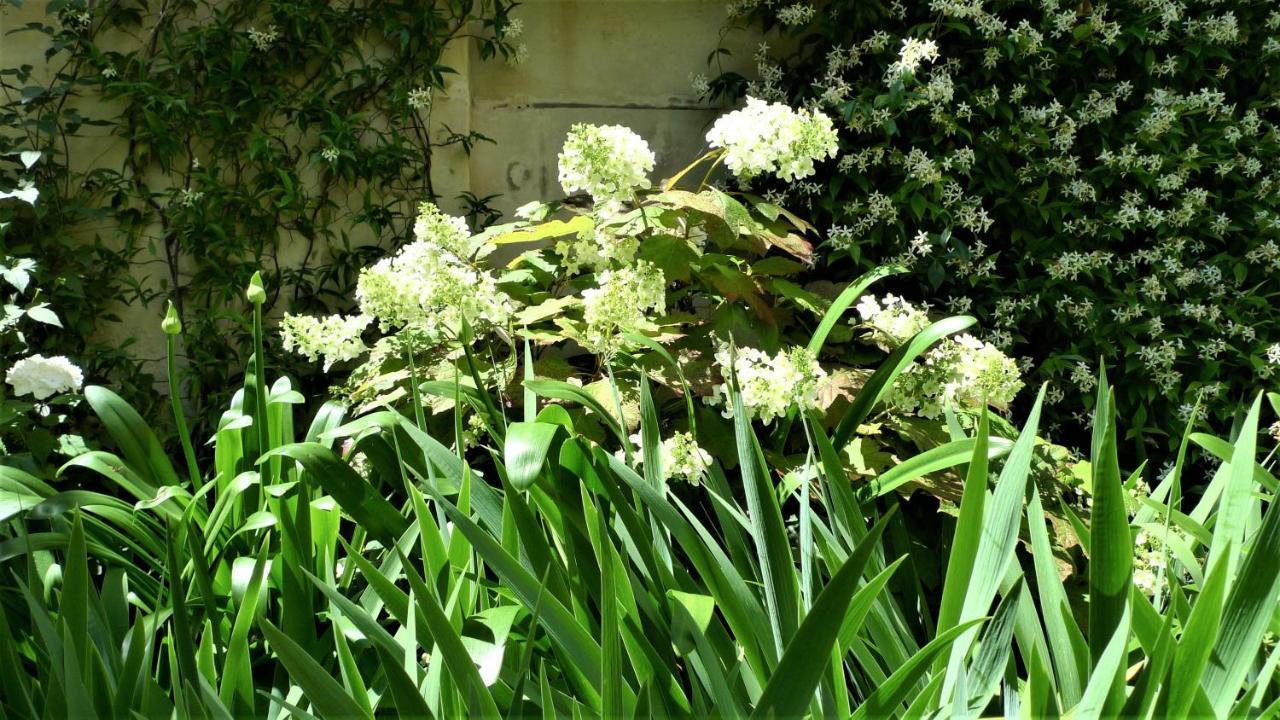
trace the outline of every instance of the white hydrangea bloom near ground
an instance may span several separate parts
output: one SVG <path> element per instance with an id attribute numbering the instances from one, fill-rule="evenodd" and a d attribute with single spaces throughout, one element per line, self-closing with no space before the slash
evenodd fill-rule
<path id="1" fill-rule="evenodd" d="M 663 476 L 667 480 L 678 479 L 700 486 L 703 473 L 709 468 L 712 460 L 710 454 L 701 447 L 690 432 L 679 431 L 661 442 L 659 449 L 659 458 Z M 642 436 L 638 433 L 630 436 L 631 444 L 638 448 L 642 447 Z M 643 464 L 644 460 L 643 453 L 637 453 L 632 457 L 636 463 Z M 615 455 L 621 459 L 624 454 L 620 449 Z"/>
<path id="2" fill-rule="evenodd" d="M 702 476 L 710 465 L 712 459 L 709 453 L 702 448 L 690 432 L 677 432 L 662 442 L 660 456 L 664 476 L 668 479 L 682 479 L 694 485 L 700 485 Z"/>
<path id="3" fill-rule="evenodd" d="M 281 322 L 282 343 L 284 350 L 297 353 L 312 361 L 323 359 L 325 373 L 336 363 L 355 359 L 369 350 L 360 337 L 369 324 L 371 319 L 365 315 L 346 316 L 338 315 L 319 317 L 296 315 L 286 315 Z"/>
<path id="4" fill-rule="evenodd" d="M 1023 385 L 1017 362 L 992 345 L 981 341 L 969 334 L 963 334 L 956 337 L 953 342 L 959 349 L 952 371 L 953 378 L 948 389 L 952 396 L 962 404 L 969 407 L 980 407 L 984 400 L 997 408 L 1007 408 Z"/>
<path id="5" fill-rule="evenodd" d="M 598 205 L 629 199 L 635 190 L 651 187 L 648 175 L 654 168 L 655 156 L 645 140 L 629 128 L 618 125 L 602 126 L 578 123 L 572 126 L 558 159 L 559 180 L 565 192 L 587 191 Z"/>
<path id="6" fill-rule="evenodd" d="M 721 346 L 716 353 L 716 360 L 726 381 L 716 387 L 715 394 L 707 400 L 712 404 L 724 404 L 723 415 L 733 417 L 733 408 L 727 380 L 731 364 L 736 377 L 744 408 L 748 416 L 766 423 L 777 417 L 784 416 L 792 406 L 807 408 L 816 406 L 818 390 L 828 374 L 818 364 L 816 357 L 804 347 L 793 347 L 772 355 L 758 349 L 749 347 L 736 348 L 732 360 L 729 346 Z"/>
<path id="7" fill-rule="evenodd" d="M 57 394 L 79 390 L 83 383 L 83 374 L 80 368 L 71 362 L 64 356 L 44 357 L 39 353 L 17 361 L 6 373 L 6 382 L 13 387 L 15 396 L 32 395 L 38 402 Z"/>
<path id="8" fill-rule="evenodd" d="M 942 340 L 922 357 L 921 362 L 910 365 L 899 377 L 892 388 L 890 404 L 904 411 L 915 412 L 922 417 L 933 418 L 941 416 L 945 406 L 974 409 L 982 407 L 984 402 L 999 409 L 1006 409 L 1023 386 L 1017 362 L 992 345 L 965 334 Z"/>
<path id="9" fill-rule="evenodd" d="M 831 119 L 817 110 L 797 111 L 784 104 L 768 102 L 748 96 L 746 107 L 723 116 L 717 120 L 706 136 L 711 148 L 723 148 L 725 165 L 741 180 L 748 181 L 757 176 L 770 174 L 787 181 L 795 181 L 813 175 L 815 161 L 836 156 L 838 149 L 838 138 Z"/>
<path id="10" fill-rule="evenodd" d="M 979 408 L 984 402 L 998 408 L 1005 409 L 1023 386 L 1018 363 L 995 346 L 964 333 L 954 338 L 945 338 L 924 355 L 920 362 L 912 364 L 900 375 L 891 392 L 891 404 L 900 409 L 931 418 L 939 416 L 948 402 L 956 407 Z M 872 329 L 869 339 L 885 352 L 891 352 L 930 324 L 926 311 L 899 297 L 890 294 L 880 298 L 868 295 L 862 297 L 855 307 L 865 327 Z"/>
<path id="11" fill-rule="evenodd" d="M 608 354 L 617 347 L 617 335 L 638 330 L 649 324 L 649 312 L 659 315 L 665 314 L 665 280 L 661 270 L 651 263 L 640 261 L 634 265 L 615 270 L 603 270 L 597 277 L 598 286 L 583 291 L 582 295 L 584 311 L 583 316 L 588 328 L 582 343 L 593 352 Z"/>

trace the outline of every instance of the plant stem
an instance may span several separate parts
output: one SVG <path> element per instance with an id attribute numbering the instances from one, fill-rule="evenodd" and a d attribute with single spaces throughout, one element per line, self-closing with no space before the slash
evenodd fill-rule
<path id="1" fill-rule="evenodd" d="M 197 461 L 191 441 L 182 402 L 177 374 L 176 359 L 176 335 L 167 334 L 167 370 L 170 399 L 177 433 L 181 443 L 193 493 L 200 488 L 200 476 Z"/>
<path id="2" fill-rule="evenodd" d="M 606 355 L 604 364 L 609 381 L 611 393 L 618 416 L 618 424 L 620 429 L 621 441 L 624 452 L 625 460 L 629 465 L 633 465 L 633 454 L 630 441 L 627 437 L 626 421 L 620 394 L 610 361 Z"/>
<path id="3" fill-rule="evenodd" d="M 413 404 L 415 421 L 419 429 L 426 433 L 426 425 L 419 385 L 418 376 L 415 363 L 412 342 L 405 343 L 404 349 L 410 372 L 410 378 L 411 400 Z"/>
<path id="4" fill-rule="evenodd" d="M 254 303 L 253 328 L 255 388 L 255 425 L 257 430 L 259 458 L 269 450 L 269 435 L 267 413 L 264 341 L 263 340 L 263 311 L 261 303 Z"/>
<path id="5" fill-rule="evenodd" d="M 699 192 L 706 188 L 711 175 L 723 159 L 724 155 L 720 152 L 708 168 L 699 185 L 697 191 Z"/>

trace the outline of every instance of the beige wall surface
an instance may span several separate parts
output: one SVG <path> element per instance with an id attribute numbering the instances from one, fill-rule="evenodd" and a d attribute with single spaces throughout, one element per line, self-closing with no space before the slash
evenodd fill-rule
<path id="1" fill-rule="evenodd" d="M 704 151 L 706 129 L 722 110 L 700 103 L 691 85 L 691 74 L 708 72 L 705 58 L 717 46 L 726 17 L 724 0 L 525 0 L 512 14 L 522 22 L 527 58 L 517 66 L 498 60 L 481 60 L 475 46 L 451 45 L 444 61 L 459 72 L 448 77 L 449 86 L 435 97 L 431 121 L 436 134 L 446 125 L 458 132 L 478 131 L 496 142 L 478 144 L 469 157 L 457 147 L 438 149 L 433 160 L 433 180 L 445 211 L 459 212 L 458 194 L 499 195 L 491 204 L 505 213 L 531 200 L 562 198 L 555 160 L 570 126 L 577 122 L 621 124 L 631 127 L 649 142 L 657 157 L 656 180 L 675 172 Z M 28 22 L 46 22 L 45 2 L 30 0 L 19 7 L 0 8 L 0 66 L 43 65 L 44 37 L 36 33 L 7 34 Z M 157 326 L 162 307 L 112 308 L 125 322 L 104 329 L 104 338 L 122 341 L 133 334 L 139 341 L 130 351 L 151 362 L 163 357 L 164 339 Z M 73 165 L 118 161 L 120 137 L 82 137 L 83 151 L 72 153 Z M 756 38 L 740 31 L 728 37 L 732 55 L 721 59 L 724 69 L 749 74 Z M 138 277 L 155 271 L 152 258 L 139 258 Z"/>
<path id="2" fill-rule="evenodd" d="M 474 60 L 470 66 L 471 126 L 497 142 L 478 146 L 471 159 L 471 190 L 479 195 L 502 194 L 496 206 L 505 211 L 529 201 L 562 196 L 557 177 L 556 158 L 569 127 L 576 122 L 628 125 L 647 140 L 657 155 L 657 177 L 663 177 L 684 166 L 704 150 L 706 129 L 720 112 L 698 101 L 690 82 L 691 73 L 707 72 L 706 57 L 716 46 L 726 15 L 724 2 L 700 0 L 532 0 L 515 11 L 525 24 L 529 59 L 515 68 Z M 731 37 L 734 52 L 725 67 L 746 73 L 754 44 L 740 33 Z"/>

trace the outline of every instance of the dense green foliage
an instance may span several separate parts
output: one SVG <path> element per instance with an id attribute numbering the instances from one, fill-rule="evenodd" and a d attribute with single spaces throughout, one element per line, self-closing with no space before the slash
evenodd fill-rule
<path id="1" fill-rule="evenodd" d="M 413 237 L 387 254 L 352 252 L 327 271 L 308 261 L 284 270 L 281 232 L 331 247 L 342 231 L 328 191 L 351 193 L 394 168 L 391 194 L 431 196 L 428 158 L 406 164 L 402 121 L 419 131 L 426 89 L 399 96 L 405 72 L 382 62 L 393 56 L 441 82 L 440 49 L 460 28 L 431 18 L 481 13 L 488 52 L 505 53 L 505 5 L 394 6 L 397 31 L 424 31 L 371 60 L 339 43 L 315 63 L 300 49 L 316 38 L 353 41 L 373 5 L 273 4 L 272 23 L 245 30 L 250 4 L 176 4 L 210 23 L 157 25 L 161 46 L 131 57 L 88 54 L 98 85 L 129 107 L 130 168 L 106 184 L 139 225 L 160 224 L 174 298 L 163 321 L 171 445 L 150 412 L 84 375 L 69 358 L 36 353 L 61 317 L 58 265 L 5 257 L 3 450 L 0 454 L 0 715 L 7 717 L 812 717 L 1270 717 L 1280 714 L 1280 511 L 1273 449 L 1260 459 L 1264 404 L 1280 414 L 1280 398 L 1239 380 L 1190 404 L 1182 422 L 1167 417 L 1183 375 L 1176 345 L 1116 346 L 1124 389 L 1072 354 L 1087 448 L 1076 456 L 1042 437 L 1047 403 L 1067 400 L 1047 383 L 1030 393 L 1002 344 L 1053 339 L 1064 329 L 1020 316 L 1061 286 L 1096 292 L 1071 275 L 1190 274 L 1183 296 L 1213 279 L 1188 239 L 1163 231 L 1201 221 L 1209 202 L 1192 155 L 1151 182 L 1192 205 L 1138 212 L 1153 250 L 1074 252 L 999 289 L 990 344 L 967 334 L 974 317 L 938 315 L 882 288 L 960 282 L 985 295 L 1012 258 L 964 243 L 1027 210 L 1013 186 L 1035 185 L 1042 221 L 1071 238 L 1126 226 L 1120 218 L 1080 217 L 1051 197 L 1137 181 L 1104 159 L 1090 176 L 1070 153 L 1087 128 L 1138 125 L 1146 143 L 1180 138 L 1190 96 L 1227 141 L 1217 95 L 1154 95 L 1152 113 L 1130 118 L 1100 95 L 1080 106 L 1003 112 L 998 93 L 982 109 L 1013 123 L 974 140 L 952 76 L 962 60 L 939 61 L 935 41 L 912 34 L 878 84 L 841 85 L 893 39 L 885 33 L 829 55 L 817 35 L 805 46 L 834 68 L 821 91 L 849 126 L 839 132 L 826 113 L 753 99 L 709 128 L 707 153 L 661 183 L 650 178 L 657 156 L 626 126 L 573 125 L 558 160 L 560 186 L 589 200 L 524 205 L 513 222 L 475 232 L 476 218 L 449 217 L 430 201 L 375 217 L 368 194 L 360 220 L 380 237 Z M 994 71 L 1005 52 L 1051 76 L 1057 58 L 1030 21 L 1009 31 L 982 6 L 944 0 L 931 8 L 949 18 L 928 31 L 944 43 L 975 22 L 982 67 Z M 879 200 L 876 221 L 823 234 L 779 203 L 789 181 L 825 213 L 901 170 L 901 193 Z M 1126 29 L 1099 9 L 1061 10 L 1042 4 L 1077 62 L 1131 49 Z M 4 190 L 15 226 L 30 231 L 69 194 L 33 204 L 65 156 L 45 147 L 15 156 L 40 182 Z M 74 45 L 131 6 L 54 6 L 63 29 L 36 30 Z M 281 92 L 246 99 L 241 120 L 188 102 L 254 77 Z M 151 121 L 229 135 L 227 155 L 147 137 Z M 869 260 L 892 241 L 900 201 L 938 236 L 923 230 L 891 266 Z M 1185 8 L 1160 5 L 1167 31 L 1225 43 L 1239 34 L 1231 19 L 1173 25 Z M 813 7 L 747 1 L 734 10 L 800 27 L 814 20 Z M 1124 438 L 1170 439 L 1169 464 L 1157 471 L 1121 452 Z M 67 408 L 93 413 L 105 443 L 55 436 Z M 1073 352 L 1097 352 L 1115 328 L 1078 314 Z M 185 167 L 180 194 L 160 202 L 141 168 Z M 320 109 L 354 87 L 388 93 L 346 117 Z M 889 147 L 915 121 L 949 152 Z M 1000 186 L 1000 215 L 948 173 Z M 768 65 L 754 93 L 784 94 L 784 74 Z M 1042 163 L 1002 169 L 1001 142 Z M 851 134 L 887 133 L 886 145 L 850 150 Z M 830 22 L 885 10 L 834 3 Z M 1225 438 L 1199 431 L 1219 416 L 1239 415 Z M 1203 333 L 1189 335 L 1202 357 L 1227 353 Z M 224 384 L 211 392 L 201 363 L 217 361 Z M 266 52 L 293 70 L 268 84 Z M 195 353 L 194 382 L 183 383 L 181 348 Z M 163 95 L 177 83 L 185 71 L 197 96 Z M 1035 173 L 1081 177 L 1069 192 Z M 829 187 L 818 171 L 845 146 Z M 1193 448 L 1212 466 L 1203 477 L 1187 463 Z M 722 168 L 757 191 L 724 189 Z M 271 314 L 296 287 L 295 312 Z M 1215 306 L 1258 298 L 1220 292 Z M 1250 249 L 1237 282 L 1258 271 Z M 192 303 L 223 303 L 210 319 Z M 828 270 L 869 266 L 835 281 Z M 1156 384 L 1129 380 L 1141 367 Z"/>
<path id="2" fill-rule="evenodd" d="M 894 259 L 913 268 L 910 294 L 979 319 L 989 340 L 1022 359 L 1032 379 L 1050 381 L 1047 430 L 1073 446 L 1079 445 L 1100 357 L 1117 373 L 1118 406 L 1128 420 L 1124 456 L 1169 459 L 1179 436 L 1171 431 L 1200 399 L 1202 412 L 1227 422 L 1252 390 L 1255 377 L 1270 378 L 1280 360 L 1280 338 L 1274 301 L 1280 183 L 1274 174 L 1280 147 L 1275 112 L 1280 15 L 1270 3 L 1143 0 L 1124 4 L 1018 0 L 867 3 L 854 0 L 775 2 L 744 0 L 731 4 L 732 24 L 774 31 L 757 53 L 758 79 L 720 73 L 704 87 L 711 96 L 753 96 L 820 108 L 838 119 L 840 156 L 804 182 L 758 184 L 757 191 L 781 203 L 804 208 L 826 234 L 823 276 L 845 275 Z"/>
<path id="3" fill-rule="evenodd" d="M 454 435 L 432 435 L 413 419 L 388 408 L 350 419 L 338 404 L 324 403 L 308 423 L 297 424 L 305 400 L 283 377 L 269 384 L 256 360 L 219 426 L 211 465 L 171 462 L 142 418 L 115 394 L 96 386 L 84 393 L 113 438 L 117 451 L 83 453 L 48 483 L 12 465 L 2 465 L 0 664 L 4 712 L 15 717 L 70 716 L 412 716 L 880 717 L 937 712 L 1165 716 L 1271 713 L 1280 698 L 1272 684 L 1278 653 L 1267 638 L 1280 588 L 1280 514 L 1271 498 L 1278 481 L 1254 461 L 1261 397 L 1233 443 L 1201 434 L 1182 437 L 1227 458 L 1204 498 L 1182 514 L 1181 461 L 1147 497 L 1135 499 L 1117 461 L 1115 407 L 1105 377 L 1100 384 L 1092 457 L 1092 521 L 1087 527 L 1068 510 L 1066 517 L 1090 561 L 1085 595 L 1065 584 L 1044 510 L 1060 501 L 1043 493 L 1030 472 L 1043 392 L 1015 443 L 990 436 L 985 414 L 970 435 L 955 425 L 946 452 L 907 459 L 890 470 L 907 480 L 954 466 L 964 474 L 957 518 L 937 550 L 949 560 L 940 588 L 921 581 L 930 558 L 912 547 L 920 529 L 903 520 L 902 501 L 886 484 L 849 485 L 850 474 L 817 414 L 806 415 L 803 460 L 783 475 L 769 458 L 732 379 L 734 469 L 711 459 L 698 485 L 664 481 L 659 441 L 686 410 L 661 406 L 640 374 L 640 446 L 632 450 L 617 418 L 570 384 L 536 377 L 526 362 L 521 406 L 506 408 L 497 395 L 455 385 Z M 461 409 L 472 400 L 492 432 L 484 443 L 467 446 Z M 578 431 L 593 414 L 611 430 L 603 444 Z M 1156 568 L 1149 586 L 1132 581 L 1140 568 Z"/>
<path id="4" fill-rule="evenodd" d="M 439 3 L 308 0 L 293 2 L 187 0 L 92 2 L 54 0 L 45 21 L 4 30 L 17 40 L 39 35 L 46 44 L 44 64 L 0 68 L 0 124 L 12 130 L 0 136 L 0 192 L 34 184 L 39 201 L 0 200 L 0 255 L 33 259 L 49 282 L 40 287 L 69 330 L 32 338 L 39 351 L 73 357 L 95 379 L 109 382 L 154 418 L 150 379 L 139 375 L 139 358 L 99 341 L 105 331 L 128 338 L 131 328 L 111 326 L 120 303 L 137 306 L 172 300 L 188 326 L 183 353 L 198 427 L 212 425 L 248 352 L 248 329 L 237 321 L 237 289 L 259 268 L 271 281 L 270 306 L 281 311 L 343 308 L 350 300 L 349 269 L 383 253 L 402 237 L 418 200 L 435 197 L 431 176 L 433 153 L 446 146 L 469 148 L 484 137 L 439 130 L 431 121 L 433 92 L 443 91 L 452 71 L 443 56 L 455 42 L 476 43 L 481 57 L 521 58 L 508 0 L 460 0 Z M 477 224 L 492 218 L 482 199 L 471 198 Z M 105 136 L 116 146 L 105 153 L 98 139 Z M 305 383 L 306 366 L 292 368 Z"/>

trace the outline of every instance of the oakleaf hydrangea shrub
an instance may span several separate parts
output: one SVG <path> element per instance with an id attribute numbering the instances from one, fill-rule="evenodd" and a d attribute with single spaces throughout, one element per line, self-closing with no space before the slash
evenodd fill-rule
<path id="1" fill-rule="evenodd" d="M 883 3 L 738 0 L 730 4 L 731 23 L 773 30 L 756 54 L 758 77 L 694 78 L 708 95 L 749 96 L 748 107 L 779 100 L 834 118 L 839 138 L 837 157 L 806 178 L 752 178 L 751 188 L 774 202 L 804 208 L 827 235 L 818 252 L 825 276 L 844 277 L 891 259 L 909 267 L 922 300 L 955 313 L 972 313 L 982 322 L 981 340 L 1016 358 L 1031 378 L 1051 381 L 1048 430 L 1082 428 L 1087 418 L 1072 411 L 1090 403 L 1100 359 L 1120 378 L 1116 385 L 1121 412 L 1132 411 L 1130 436 L 1147 436 L 1135 452 L 1161 452 L 1177 441 L 1154 429 L 1177 427 L 1199 399 L 1202 411 L 1228 417 L 1251 383 L 1271 377 L 1280 363 L 1280 328 L 1273 298 L 1280 259 L 1280 145 L 1275 106 L 1280 10 L 1270 3 L 1145 1 L 1083 4 L 1056 0 L 943 0 Z"/>
<path id="2" fill-rule="evenodd" d="M 462 390 L 481 387 L 514 406 L 523 401 L 520 382 L 529 377 L 560 383 L 559 397 L 583 392 L 628 433 L 638 428 L 639 375 L 653 380 L 665 423 L 660 453 L 664 476 L 698 483 L 712 453 L 733 457 L 731 383 L 741 392 L 742 409 L 750 419 L 778 429 L 813 410 L 834 426 L 854 395 L 888 353 L 931 324 L 929 312 L 893 295 L 832 306 L 845 285 L 801 282 L 813 259 L 814 227 L 775 204 L 753 194 L 723 191 L 707 183 L 722 163 L 739 179 L 810 177 L 837 149 L 832 120 L 822 112 L 755 101 L 717 121 L 707 135 L 710 151 L 666 182 L 653 181 L 653 153 L 642 137 L 622 126 L 573 125 L 558 160 L 563 190 L 588 194 L 587 210 L 556 203 L 533 203 L 517 210 L 519 220 L 475 234 L 428 202 L 421 205 L 412 243 L 358 272 L 355 314 L 324 317 L 286 315 L 281 324 L 282 346 L 339 372 L 339 394 L 358 407 L 410 404 L 427 416 L 461 402 L 476 404 L 467 421 L 445 431 L 467 446 L 486 443 L 481 394 Z M 985 405 L 1004 410 L 1023 385 L 1015 362 L 991 344 L 964 335 L 943 338 L 902 372 L 901 385 L 885 397 L 856 452 L 883 458 L 946 441 L 945 408 L 967 423 Z M 811 344 L 815 329 L 830 312 L 839 320 L 816 346 Z M 581 423 L 609 439 L 600 417 L 583 417 Z M 874 475 L 876 463 L 859 458 L 855 465 Z"/>

